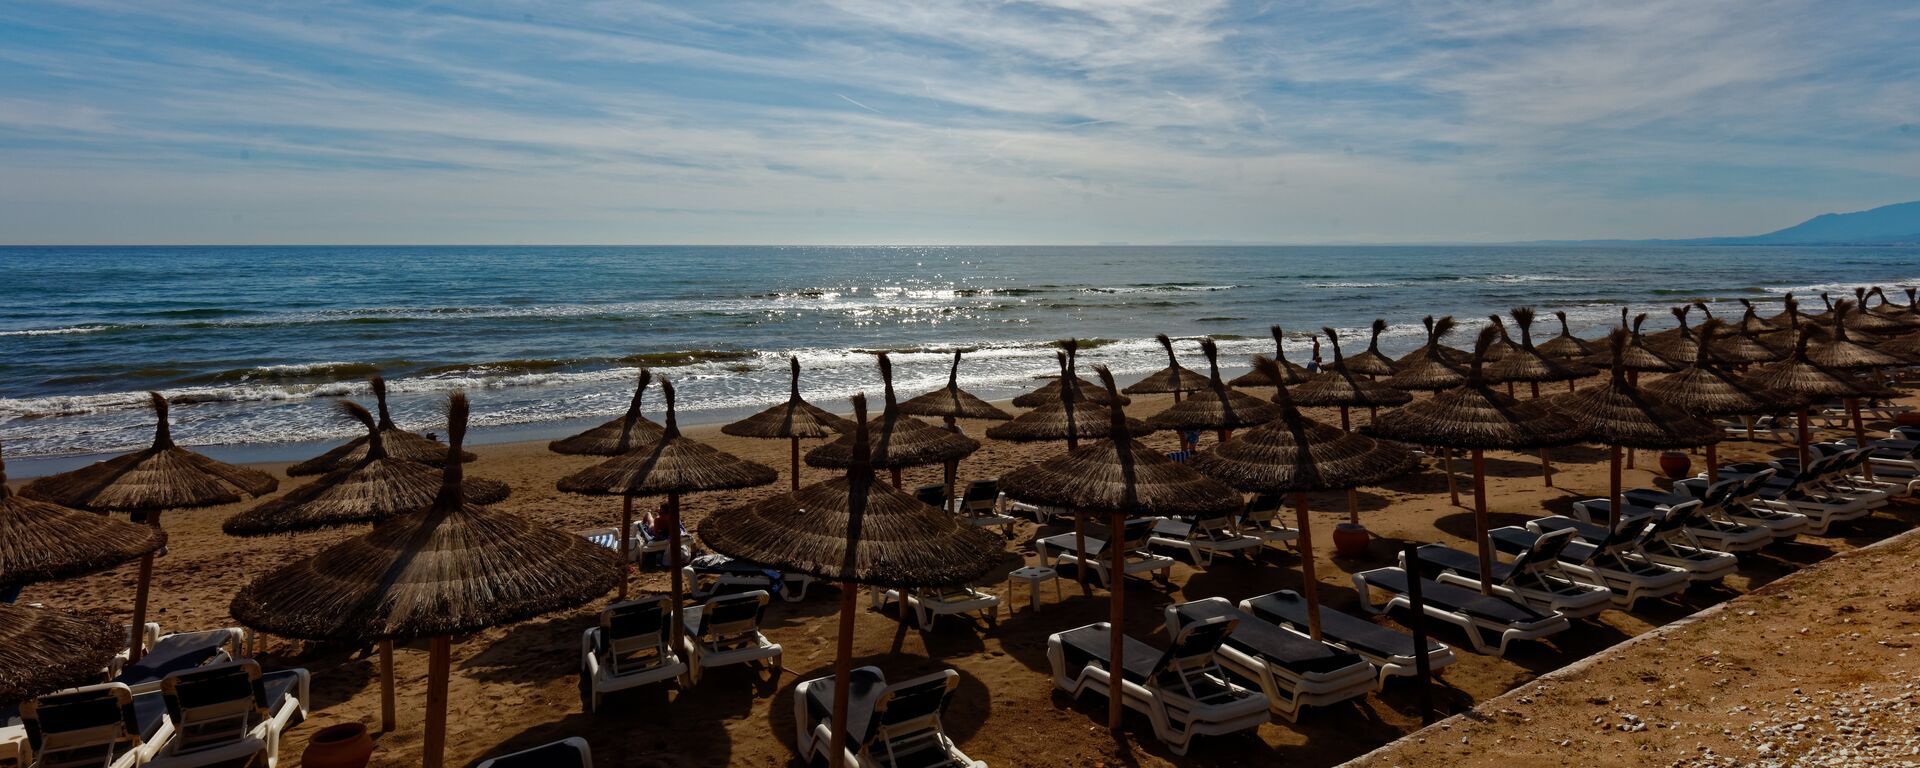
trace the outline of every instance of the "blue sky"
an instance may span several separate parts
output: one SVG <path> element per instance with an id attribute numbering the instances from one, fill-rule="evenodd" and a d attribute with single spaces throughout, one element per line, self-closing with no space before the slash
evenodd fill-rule
<path id="1" fill-rule="evenodd" d="M 1120 241 L 1409 242 L 1749 234 L 1817 215 L 1920 197 L 1920 4 L 1787 0 L 1620 2 L 1238 2 L 1143 0 L 504 3 L 56 2 L 0 2 L 0 241 L 23 243 L 1083 243 Z"/>

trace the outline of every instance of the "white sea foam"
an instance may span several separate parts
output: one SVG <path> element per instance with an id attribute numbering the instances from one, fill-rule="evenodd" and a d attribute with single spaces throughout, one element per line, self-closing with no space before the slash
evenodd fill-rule
<path id="1" fill-rule="evenodd" d="M 109 330 L 112 326 L 100 325 L 79 326 L 43 329 L 0 330 L 0 337 L 16 337 L 62 335 L 94 333 Z"/>

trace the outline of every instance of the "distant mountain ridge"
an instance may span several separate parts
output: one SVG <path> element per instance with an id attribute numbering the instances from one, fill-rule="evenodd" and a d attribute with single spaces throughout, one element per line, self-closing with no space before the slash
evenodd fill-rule
<path id="1" fill-rule="evenodd" d="M 1648 244 L 1671 245 L 1878 245 L 1920 244 L 1920 200 L 1883 206 L 1863 211 L 1821 214 L 1796 225 L 1768 233 L 1753 236 L 1655 240 L 1610 240 L 1540 241 L 1555 244 Z"/>

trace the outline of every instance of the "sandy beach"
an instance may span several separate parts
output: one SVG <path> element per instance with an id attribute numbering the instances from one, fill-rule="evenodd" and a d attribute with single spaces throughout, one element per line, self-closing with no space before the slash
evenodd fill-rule
<path id="1" fill-rule="evenodd" d="M 721 668 L 689 691 L 653 690 L 613 697 L 597 715 L 583 715 L 576 690 L 580 632 L 594 621 L 589 608 L 455 639 L 448 758 L 456 765 L 568 736 L 585 736 L 599 766 L 779 766 L 793 764 L 792 691 L 797 682 L 829 672 L 834 638 L 834 588 L 822 584 L 800 603 L 773 602 L 765 632 L 785 648 L 785 673 L 770 684 L 744 669 Z M 947 667 L 959 671 L 962 684 L 944 723 L 971 757 L 996 765 L 1239 765 L 1256 756 L 1307 766 L 1334 765 L 1378 747 L 1420 726 L 1412 686 L 1399 682 L 1363 699 L 1309 711 L 1296 723 L 1273 722 L 1255 732 L 1201 740 L 1179 759 L 1153 740 L 1144 719 L 1129 715 L 1126 737 L 1119 745 L 1104 730 L 1102 701 L 1073 702 L 1053 688 L 1045 657 L 1046 635 L 1106 618 L 1105 592 L 1084 597 L 1073 583 L 1063 583 L 1064 602 L 1047 590 L 1037 613 L 1020 594 L 1018 611 L 987 628 L 946 620 L 929 633 L 905 627 L 893 615 L 863 610 L 857 620 L 856 665 L 874 664 L 899 679 Z M 1474 654 L 1447 627 L 1437 637 L 1459 648 L 1460 661 L 1440 674 L 1435 700 L 1454 713 L 1633 636 L 1756 588 L 1825 558 L 1908 530 L 1920 517 L 1912 505 L 1896 504 L 1823 537 L 1805 537 L 1743 558 L 1740 571 L 1717 587 L 1697 587 L 1673 599 L 1644 603 L 1631 614 L 1611 610 L 1543 643 L 1524 643 L 1503 658 Z M 354 530 L 243 540 L 222 535 L 219 524 L 241 506 L 169 513 L 170 553 L 157 564 L 152 617 L 170 632 L 233 625 L 226 609 L 234 593 L 255 575 L 359 532 Z M 1431 459 L 1420 473 L 1359 493 L 1362 519 L 1376 537 L 1367 558 L 1333 558 L 1329 532 L 1345 517 L 1343 493 L 1312 497 L 1321 596 L 1331 606 L 1359 613 L 1350 573 L 1387 564 L 1403 542 L 1438 542 L 1469 549 L 1473 514 L 1449 503 L 1444 477 Z M 481 446 L 469 473 L 507 481 L 514 492 L 501 507 L 566 531 L 618 524 L 618 500 L 561 494 L 554 481 L 593 460 L 551 454 L 541 442 Z M 344 720 L 378 725 L 378 664 L 361 649 L 311 646 L 262 635 L 258 656 L 270 667 L 300 665 L 313 672 L 313 713 L 282 745 L 282 758 L 295 764 L 311 733 Z M 1574 501 L 1606 493 L 1606 452 L 1595 447 L 1574 447 L 1553 451 L 1553 486 L 1543 484 L 1536 455 L 1489 453 L 1488 497 L 1494 527 L 1567 510 Z M 1297 556 L 1280 554 L 1261 563 L 1223 559 L 1204 571 L 1178 564 L 1169 586 L 1141 584 L 1128 591 L 1128 633 L 1164 645 L 1160 609 L 1172 602 L 1218 595 L 1235 600 L 1300 585 Z M 401 648 L 397 663 L 399 728 L 377 736 L 376 765 L 401 766 L 419 763 L 427 659 L 423 646 Z M 707 514 L 786 489 L 787 442 L 733 438 L 705 426 L 688 432 L 718 448 L 782 469 L 779 484 L 749 491 L 686 497 L 682 505 L 690 530 Z M 135 568 L 127 566 L 88 578 L 31 586 L 21 600 L 130 616 Z M 987 478 L 1062 450 L 1058 444 L 1014 444 L 990 440 L 960 466 L 960 480 Z M 1006 571 L 1037 559 L 1030 541 L 1043 529 L 1022 521 L 1000 567 L 981 583 L 1004 596 Z M 1786 446 L 1736 440 L 1720 446 L 1722 462 L 1762 458 Z M 1629 488 L 1656 483 L 1656 458 L 1643 453 L 1625 478 Z M 633 577 L 638 591 L 666 591 L 666 574 L 644 570 Z M 1137 397 L 1129 413 L 1143 417 L 1167 406 L 1167 397 Z M 906 487 L 940 481 L 938 467 L 907 471 Z M 1745 628 L 1759 637 L 1776 631 L 1762 614 Z M 1172 451 L 1175 437 L 1157 433 L 1145 442 Z M 803 483 L 827 478 L 825 470 L 803 469 Z M 1338 423 L 1335 412 L 1315 409 L 1314 417 Z M 988 424 L 962 422 L 976 436 Z M 1461 460 L 1462 491 L 1471 481 Z"/>

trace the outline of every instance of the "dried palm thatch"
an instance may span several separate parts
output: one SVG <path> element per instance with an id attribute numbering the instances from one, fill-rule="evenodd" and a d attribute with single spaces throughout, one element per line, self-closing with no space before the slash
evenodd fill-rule
<path id="1" fill-rule="evenodd" d="M 1743 317 L 1736 326 L 1737 332 L 1750 337 L 1757 337 L 1785 330 L 1783 326 L 1777 325 L 1767 319 L 1759 318 L 1757 309 L 1750 300 L 1743 298 L 1739 300 L 1743 307 Z"/>
<path id="2" fill-rule="evenodd" d="M 243 496 L 262 496 L 276 489 L 279 482 L 267 473 L 219 462 L 175 445 L 171 439 L 167 400 L 157 392 L 148 393 L 158 420 L 154 442 L 149 448 L 68 472 L 37 479 L 21 489 L 21 495 L 77 509 L 140 512 L 209 506 L 240 501 Z"/>
<path id="3" fill-rule="evenodd" d="M 1032 503 L 1053 505 L 1088 512 L 1115 512 L 1133 516 L 1206 515 L 1233 511 L 1243 503 L 1238 493 L 1220 482 L 1173 461 L 1133 439 L 1125 424 L 1124 412 L 1116 403 L 1108 406 L 1109 438 L 1082 445 L 1060 456 L 1010 471 L 1000 478 L 1000 488 L 1011 497 Z M 1096 368 L 1105 386 L 1115 390 L 1111 373 L 1103 366 Z"/>
<path id="4" fill-rule="evenodd" d="M 619 417 L 569 437 L 550 442 L 548 448 L 553 452 L 568 455 L 617 456 L 656 441 L 665 429 L 641 414 L 643 395 L 652 377 L 650 369 L 641 368 L 638 375 L 638 383 L 625 413 Z"/>
<path id="5" fill-rule="evenodd" d="M 1457 351 L 1443 345 L 1441 341 L 1455 329 L 1455 323 L 1451 316 L 1442 317 L 1437 322 L 1431 315 L 1423 319 L 1427 328 L 1428 342 L 1414 353 L 1399 360 L 1400 369 L 1383 383 L 1393 388 L 1405 390 L 1440 390 L 1458 386 L 1465 382 L 1467 362 L 1459 357 Z"/>
<path id="6" fill-rule="evenodd" d="M 238 592 L 229 613 L 248 627 L 289 638 L 357 644 L 386 639 L 402 640 L 467 633 L 581 605 L 613 589 L 619 573 L 614 553 L 577 536 L 541 526 L 518 516 L 469 503 L 461 495 L 462 467 L 449 463 L 437 498 L 429 510 L 382 521 L 373 530 L 258 578 Z M 468 407 L 464 394 L 457 392 L 449 400 L 449 442 L 457 452 L 465 435 Z"/>
<path id="7" fill-rule="evenodd" d="M 1780 353 L 1757 342 L 1750 336 L 1714 319 L 1703 303 L 1696 303 L 1697 307 L 1708 313 L 1709 322 L 1701 327 L 1697 333 L 1700 343 L 1708 347 L 1708 353 L 1712 361 L 1723 364 L 1740 365 L 1777 360 Z M 1717 328 L 1709 340 L 1706 330 L 1708 324 Z M 1745 311 L 1747 319 L 1754 317 L 1750 304 Z"/>
<path id="8" fill-rule="evenodd" d="M 1334 329 L 1327 327 L 1322 329 L 1330 341 L 1334 352 L 1334 364 L 1290 392 L 1295 403 L 1308 406 L 1381 407 L 1400 405 L 1412 401 L 1412 395 L 1381 383 L 1358 378 L 1355 372 L 1341 365 L 1343 357 L 1337 333 Z"/>
<path id="9" fill-rule="evenodd" d="M 1376 318 L 1371 325 L 1371 336 L 1369 346 L 1363 352 L 1335 362 L 1344 369 L 1359 374 L 1371 376 L 1390 376 L 1398 370 L 1393 360 L 1387 357 L 1379 351 L 1379 337 L 1389 326 L 1383 318 Z"/>
<path id="10" fill-rule="evenodd" d="M 1553 398 L 1549 402 L 1554 409 L 1577 425 L 1585 440 L 1613 446 L 1647 449 L 1674 449 L 1699 447 L 1719 442 L 1723 436 L 1717 425 L 1690 415 L 1629 383 L 1624 366 L 1616 361 L 1606 384 Z M 1615 331 L 1609 341 L 1615 359 L 1624 355 L 1628 340 L 1624 332 Z"/>
<path id="11" fill-rule="evenodd" d="M 801 397 L 799 389 L 800 365 L 798 357 L 790 357 L 791 377 L 790 396 L 787 401 L 722 427 L 721 432 L 734 436 L 767 439 L 792 438 L 806 439 L 827 437 L 849 430 L 852 425 L 848 420 L 809 403 Z"/>
<path id="12" fill-rule="evenodd" d="M 1730 335 L 1714 322 L 1700 328 L 1701 344 L 1693 364 L 1676 373 L 1660 377 L 1643 385 L 1641 389 L 1655 398 L 1688 414 L 1704 417 L 1774 413 L 1796 408 L 1802 404 L 1797 396 L 1774 390 L 1754 387 L 1718 368 L 1712 361 L 1725 336 Z"/>
<path id="13" fill-rule="evenodd" d="M 1920 330 L 1891 338 L 1876 345 L 1875 350 L 1902 359 L 1910 363 L 1920 363 Z"/>
<path id="14" fill-rule="evenodd" d="M 375 411 L 388 455 L 437 467 L 446 463 L 448 455 L 445 445 L 415 433 L 399 429 L 394 423 L 388 410 L 386 383 L 383 377 L 376 376 L 370 379 L 370 387 L 376 399 Z M 286 470 L 289 476 L 317 475 L 356 465 L 365 457 L 366 437 L 359 437 L 305 462 L 293 465 Z M 461 452 L 461 462 L 470 462 L 477 459 L 477 455 L 469 452 Z"/>
<path id="15" fill-rule="evenodd" d="M 1100 406 L 1087 404 L 1074 398 L 1074 389 L 1062 388 L 1062 399 L 1036 407 L 1005 423 L 989 427 L 985 432 L 989 438 L 1014 442 L 1030 442 L 1064 440 L 1074 443 L 1082 439 L 1108 438 L 1111 423 Z M 1154 429 L 1144 422 L 1130 418 L 1126 421 L 1130 433 L 1137 436 L 1151 433 Z M 1064 378 L 1073 376 L 1065 353 L 1055 353 Z"/>
<path id="16" fill-rule="evenodd" d="M 378 429 L 374 417 L 356 402 L 340 401 L 340 410 L 369 429 L 366 457 L 355 467 L 336 470 L 278 497 L 259 504 L 228 519 L 221 528 L 229 535 L 250 536 L 300 532 L 351 524 L 374 523 L 391 517 L 423 511 L 434 502 L 442 482 L 442 469 L 386 455 L 383 434 Z M 490 504 L 506 499 L 511 489 L 501 481 L 469 477 L 462 481 L 463 496 L 471 503 Z"/>
<path id="17" fill-rule="evenodd" d="M 1498 314 L 1488 316 L 1490 326 L 1496 328 L 1498 332 L 1497 340 L 1487 351 L 1485 358 L 1488 362 L 1496 362 L 1511 354 L 1518 352 L 1519 346 L 1510 336 L 1503 320 Z"/>
<path id="18" fill-rule="evenodd" d="M 1645 346 L 1663 359 L 1676 365 L 1685 365 L 1696 357 L 1698 349 L 1698 342 L 1689 323 L 1689 314 L 1693 307 L 1689 305 L 1680 305 L 1669 308 L 1677 322 L 1676 328 L 1643 337 L 1642 341 Z"/>
<path id="19" fill-rule="evenodd" d="M 885 390 L 884 411 L 867 426 L 873 437 L 870 446 L 869 464 L 874 468 L 893 469 L 938 464 L 959 460 L 979 449 L 979 442 L 963 435 L 931 425 L 900 413 L 893 392 L 891 363 L 887 354 L 877 355 Z M 838 439 L 809 451 L 805 458 L 807 465 L 822 468 L 844 468 L 852 465 L 854 442 L 852 434 L 844 434 Z"/>
<path id="20" fill-rule="evenodd" d="M 1272 325 L 1270 329 L 1275 345 L 1275 353 L 1273 359 L 1281 372 L 1285 385 L 1292 386 L 1305 382 L 1311 375 L 1306 369 L 1289 361 L 1286 356 L 1283 343 L 1284 333 L 1282 326 Z M 1275 383 L 1267 379 L 1267 375 L 1260 368 L 1256 367 L 1252 370 L 1229 381 L 1230 386 L 1241 387 L 1274 386 Z"/>
<path id="21" fill-rule="evenodd" d="M 1059 399 L 1059 389 L 1063 380 L 1055 379 L 1040 387 L 1012 399 L 1012 405 L 1023 408 L 1036 407 Z M 1110 393 L 1091 382 L 1075 377 L 1073 381 L 1076 388 L 1075 399 L 1082 402 L 1090 402 L 1103 405 L 1109 402 L 1110 398 L 1117 397 L 1120 404 L 1125 405 L 1132 401 L 1129 397 L 1115 393 Z M 1065 351 L 1071 368 L 1077 368 L 1078 339 L 1069 338 L 1059 343 Z"/>
<path id="22" fill-rule="evenodd" d="M 771 468 L 721 451 L 682 435 L 677 425 L 675 393 L 672 383 L 662 379 L 662 387 L 667 404 L 667 421 L 662 436 L 656 442 L 559 479 L 558 490 L 586 494 L 646 496 L 738 489 L 770 484 L 777 478 L 777 472 Z"/>
<path id="23" fill-rule="evenodd" d="M 1232 390 L 1222 381 L 1219 371 L 1217 345 L 1212 339 L 1202 341 L 1203 353 L 1208 361 L 1210 373 L 1207 387 L 1147 419 L 1147 423 L 1154 428 L 1181 430 L 1234 430 L 1263 424 L 1282 415 L 1282 408 L 1261 399 Z"/>
<path id="24" fill-rule="evenodd" d="M 1203 390 L 1208 386 L 1208 378 L 1181 366 L 1175 355 L 1170 337 L 1163 333 L 1155 335 L 1167 355 L 1170 365 L 1149 375 L 1121 390 L 1125 394 L 1181 393 Z"/>
<path id="25" fill-rule="evenodd" d="M 1629 371 L 1650 372 L 1674 372 L 1679 366 L 1648 347 L 1641 335 L 1641 330 L 1648 316 L 1643 313 L 1634 317 L 1629 327 L 1623 320 L 1623 328 L 1630 327 L 1631 332 L 1623 355 L 1619 357 L 1617 363 Z M 1615 357 L 1609 350 L 1589 357 L 1581 362 L 1604 368 L 1617 364 Z"/>
<path id="26" fill-rule="evenodd" d="M 1498 339 L 1499 329 L 1487 325 L 1476 340 L 1474 360 L 1464 384 L 1407 406 L 1379 414 L 1370 427 L 1371 434 L 1407 443 L 1464 449 L 1531 449 L 1570 444 L 1581 440 L 1579 428 L 1572 421 L 1548 408 L 1543 401 L 1519 401 L 1493 389 L 1484 370 L 1486 363 L 1483 354 Z"/>
<path id="27" fill-rule="evenodd" d="M 1797 339 L 1793 356 L 1778 362 L 1755 366 L 1741 379 L 1742 383 L 1755 387 L 1777 390 L 1799 396 L 1810 401 L 1829 398 L 1852 398 L 1869 396 L 1862 387 L 1839 372 L 1825 368 L 1811 361 L 1809 354 L 1810 333 L 1802 332 Z"/>
<path id="28" fill-rule="evenodd" d="M 1560 334 L 1537 347 L 1539 353 L 1548 357 L 1563 360 L 1570 360 L 1586 357 L 1598 351 L 1597 346 L 1571 334 L 1565 311 L 1555 311 L 1555 315 L 1560 325 Z"/>
<path id="29" fill-rule="evenodd" d="M 48 609 L 0 603 L 0 705 L 8 706 L 63 689 L 102 681 L 108 663 L 123 646 L 126 634 L 112 621 Z"/>
<path id="30" fill-rule="evenodd" d="M 78 511 L 14 495 L 6 479 L 4 459 L 0 456 L 0 589 L 85 575 L 108 569 L 153 553 L 166 542 L 166 534 L 151 526 L 129 523 L 98 514 Z M 0 703 L 12 701 L 0 695 Z"/>
<path id="31" fill-rule="evenodd" d="M 1856 298 L 1853 304 L 1855 310 L 1845 318 L 1844 325 L 1849 330 L 1865 334 L 1879 334 L 1896 333 L 1904 330 L 1907 325 L 1893 318 L 1873 312 L 1867 308 L 1868 289 L 1857 287 L 1855 291 Z"/>
<path id="32" fill-rule="evenodd" d="M 1828 335 L 1808 346 L 1807 355 L 1809 361 L 1825 368 L 1841 370 L 1859 369 L 1903 365 L 1903 360 L 1851 340 L 1848 335 L 1849 326 L 1847 319 L 1853 315 L 1854 304 L 1843 299 L 1834 303 Z"/>
<path id="33" fill-rule="evenodd" d="M 1243 492 L 1285 492 L 1336 490 L 1377 483 L 1408 473 L 1418 467 L 1418 458 L 1405 446 L 1342 430 L 1307 418 L 1296 409 L 1285 386 L 1280 386 L 1274 400 L 1281 412 L 1277 418 L 1240 434 L 1189 460 L 1189 466 Z M 1273 360 L 1262 357 L 1255 359 L 1256 368 L 1277 367 Z"/>
<path id="34" fill-rule="evenodd" d="M 1908 302 L 1904 304 L 1895 303 L 1888 297 L 1883 287 L 1875 286 L 1870 290 L 1866 291 L 1860 303 L 1861 310 L 1891 321 L 1906 328 L 1920 327 L 1920 313 L 1915 312 L 1914 301 L 1916 289 L 1907 288 Z M 1878 297 L 1879 303 L 1870 306 L 1865 302 L 1865 298 Z"/>
<path id="35" fill-rule="evenodd" d="M 1562 360 L 1544 355 L 1535 348 L 1531 340 L 1530 328 L 1535 318 L 1534 309 L 1525 306 L 1512 309 L 1512 314 L 1521 331 L 1521 341 L 1518 349 L 1489 366 L 1489 374 L 1498 381 L 1524 382 L 1535 383 L 1565 381 L 1587 377 L 1595 374 L 1596 370 L 1575 360 Z"/>
<path id="36" fill-rule="evenodd" d="M 921 395 L 899 404 L 899 410 L 908 415 L 956 419 L 1008 420 L 1012 418 L 1011 414 L 960 388 L 957 383 L 957 372 L 963 351 L 955 350 L 948 381 L 945 387 Z"/>
<path id="37" fill-rule="evenodd" d="M 998 538 L 878 481 L 866 457 L 871 455 L 864 395 L 852 397 L 856 420 L 846 475 L 748 505 L 711 514 L 703 522 L 698 533 L 708 549 L 782 570 L 838 581 L 897 588 L 959 585 L 979 579 L 994 563 L 1002 548 Z"/>

